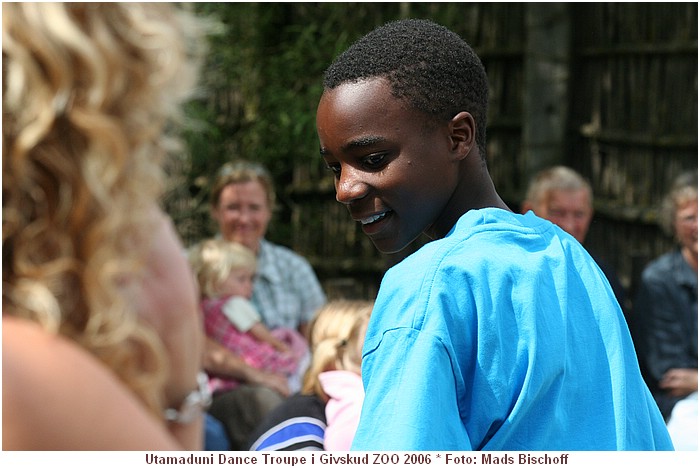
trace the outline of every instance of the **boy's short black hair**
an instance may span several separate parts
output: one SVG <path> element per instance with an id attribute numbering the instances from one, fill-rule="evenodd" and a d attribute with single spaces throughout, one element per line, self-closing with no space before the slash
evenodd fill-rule
<path id="1" fill-rule="evenodd" d="M 478 56 L 462 38 L 448 29 L 429 20 L 407 19 L 388 23 L 367 34 L 352 45 L 335 60 L 325 72 L 323 84 L 325 89 L 332 89 L 344 83 L 382 76 L 390 81 L 394 97 L 406 100 L 416 109 L 441 120 L 450 120 L 461 110 L 473 114 L 477 127 L 476 139 L 483 159 L 485 158 L 486 126 L 488 99 L 488 81 L 485 70 Z"/>

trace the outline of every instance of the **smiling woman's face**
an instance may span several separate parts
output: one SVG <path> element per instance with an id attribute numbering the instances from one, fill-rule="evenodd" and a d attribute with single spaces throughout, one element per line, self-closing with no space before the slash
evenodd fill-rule
<path id="1" fill-rule="evenodd" d="M 220 193 L 217 205 L 212 210 L 212 216 L 216 221 L 223 239 L 240 243 L 257 253 L 259 249 L 260 240 L 265 236 L 272 214 L 265 187 L 257 181 L 248 181 L 228 184 Z"/>
<path id="2" fill-rule="evenodd" d="M 347 206 L 353 218 L 362 224 L 362 228 L 380 251 L 388 253 L 399 251 L 438 222 L 458 183 L 458 171 L 453 157 L 452 142 L 447 125 L 438 125 L 424 114 L 411 108 L 402 101 L 391 96 L 389 83 L 379 77 L 354 83 L 348 83 L 324 92 L 317 109 L 317 125 L 321 154 L 335 178 L 336 199 Z M 447 232 L 437 232 L 441 236 Z"/>

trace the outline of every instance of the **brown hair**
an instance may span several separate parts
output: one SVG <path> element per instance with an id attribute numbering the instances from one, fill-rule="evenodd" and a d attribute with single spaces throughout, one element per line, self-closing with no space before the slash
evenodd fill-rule
<path id="1" fill-rule="evenodd" d="M 267 195 L 267 199 L 270 210 L 274 212 L 276 200 L 276 196 L 273 179 L 265 167 L 259 164 L 243 160 L 236 161 L 224 164 L 220 169 L 210 192 L 210 196 L 209 200 L 211 208 L 217 208 L 221 194 L 225 187 L 229 185 L 254 181 L 260 183 Z"/>

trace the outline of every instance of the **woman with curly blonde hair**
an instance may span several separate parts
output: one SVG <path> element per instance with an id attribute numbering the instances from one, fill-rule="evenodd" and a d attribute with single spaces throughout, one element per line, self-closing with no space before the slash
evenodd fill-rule
<path id="1" fill-rule="evenodd" d="M 117 450 L 200 449 L 202 442 L 202 409 L 208 397 L 199 384 L 203 334 L 197 310 L 196 289 L 174 229 L 157 205 L 164 186 L 163 159 L 175 140 L 163 134 L 167 124 L 180 117 L 179 107 L 193 90 L 201 54 L 202 23 L 171 4 L 111 3 L 2 3 L 3 96 L 3 450 Z"/>

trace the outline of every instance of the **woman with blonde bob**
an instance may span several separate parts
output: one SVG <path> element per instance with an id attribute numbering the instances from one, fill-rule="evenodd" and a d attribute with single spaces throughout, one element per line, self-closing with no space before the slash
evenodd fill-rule
<path id="1" fill-rule="evenodd" d="M 201 58 L 203 23 L 169 3 L 2 3 L 3 96 L 3 248 L 2 382 L 3 398 L 2 443 L 4 450 L 196 450 L 202 448 L 202 410 L 209 400 L 201 373 L 203 334 L 197 307 L 196 287 L 172 224 L 157 205 L 164 186 L 163 159 L 176 140 L 164 135 L 164 128 L 180 117 L 180 104 L 191 95 Z"/>
<path id="2" fill-rule="evenodd" d="M 312 355 L 311 362 L 304 376 L 301 392 L 291 397 L 271 412 L 253 434 L 250 450 L 348 450 L 358 421 L 364 394 L 360 375 L 362 347 L 366 328 L 373 305 L 371 300 L 332 300 L 321 308 L 311 321 L 309 343 Z"/>

